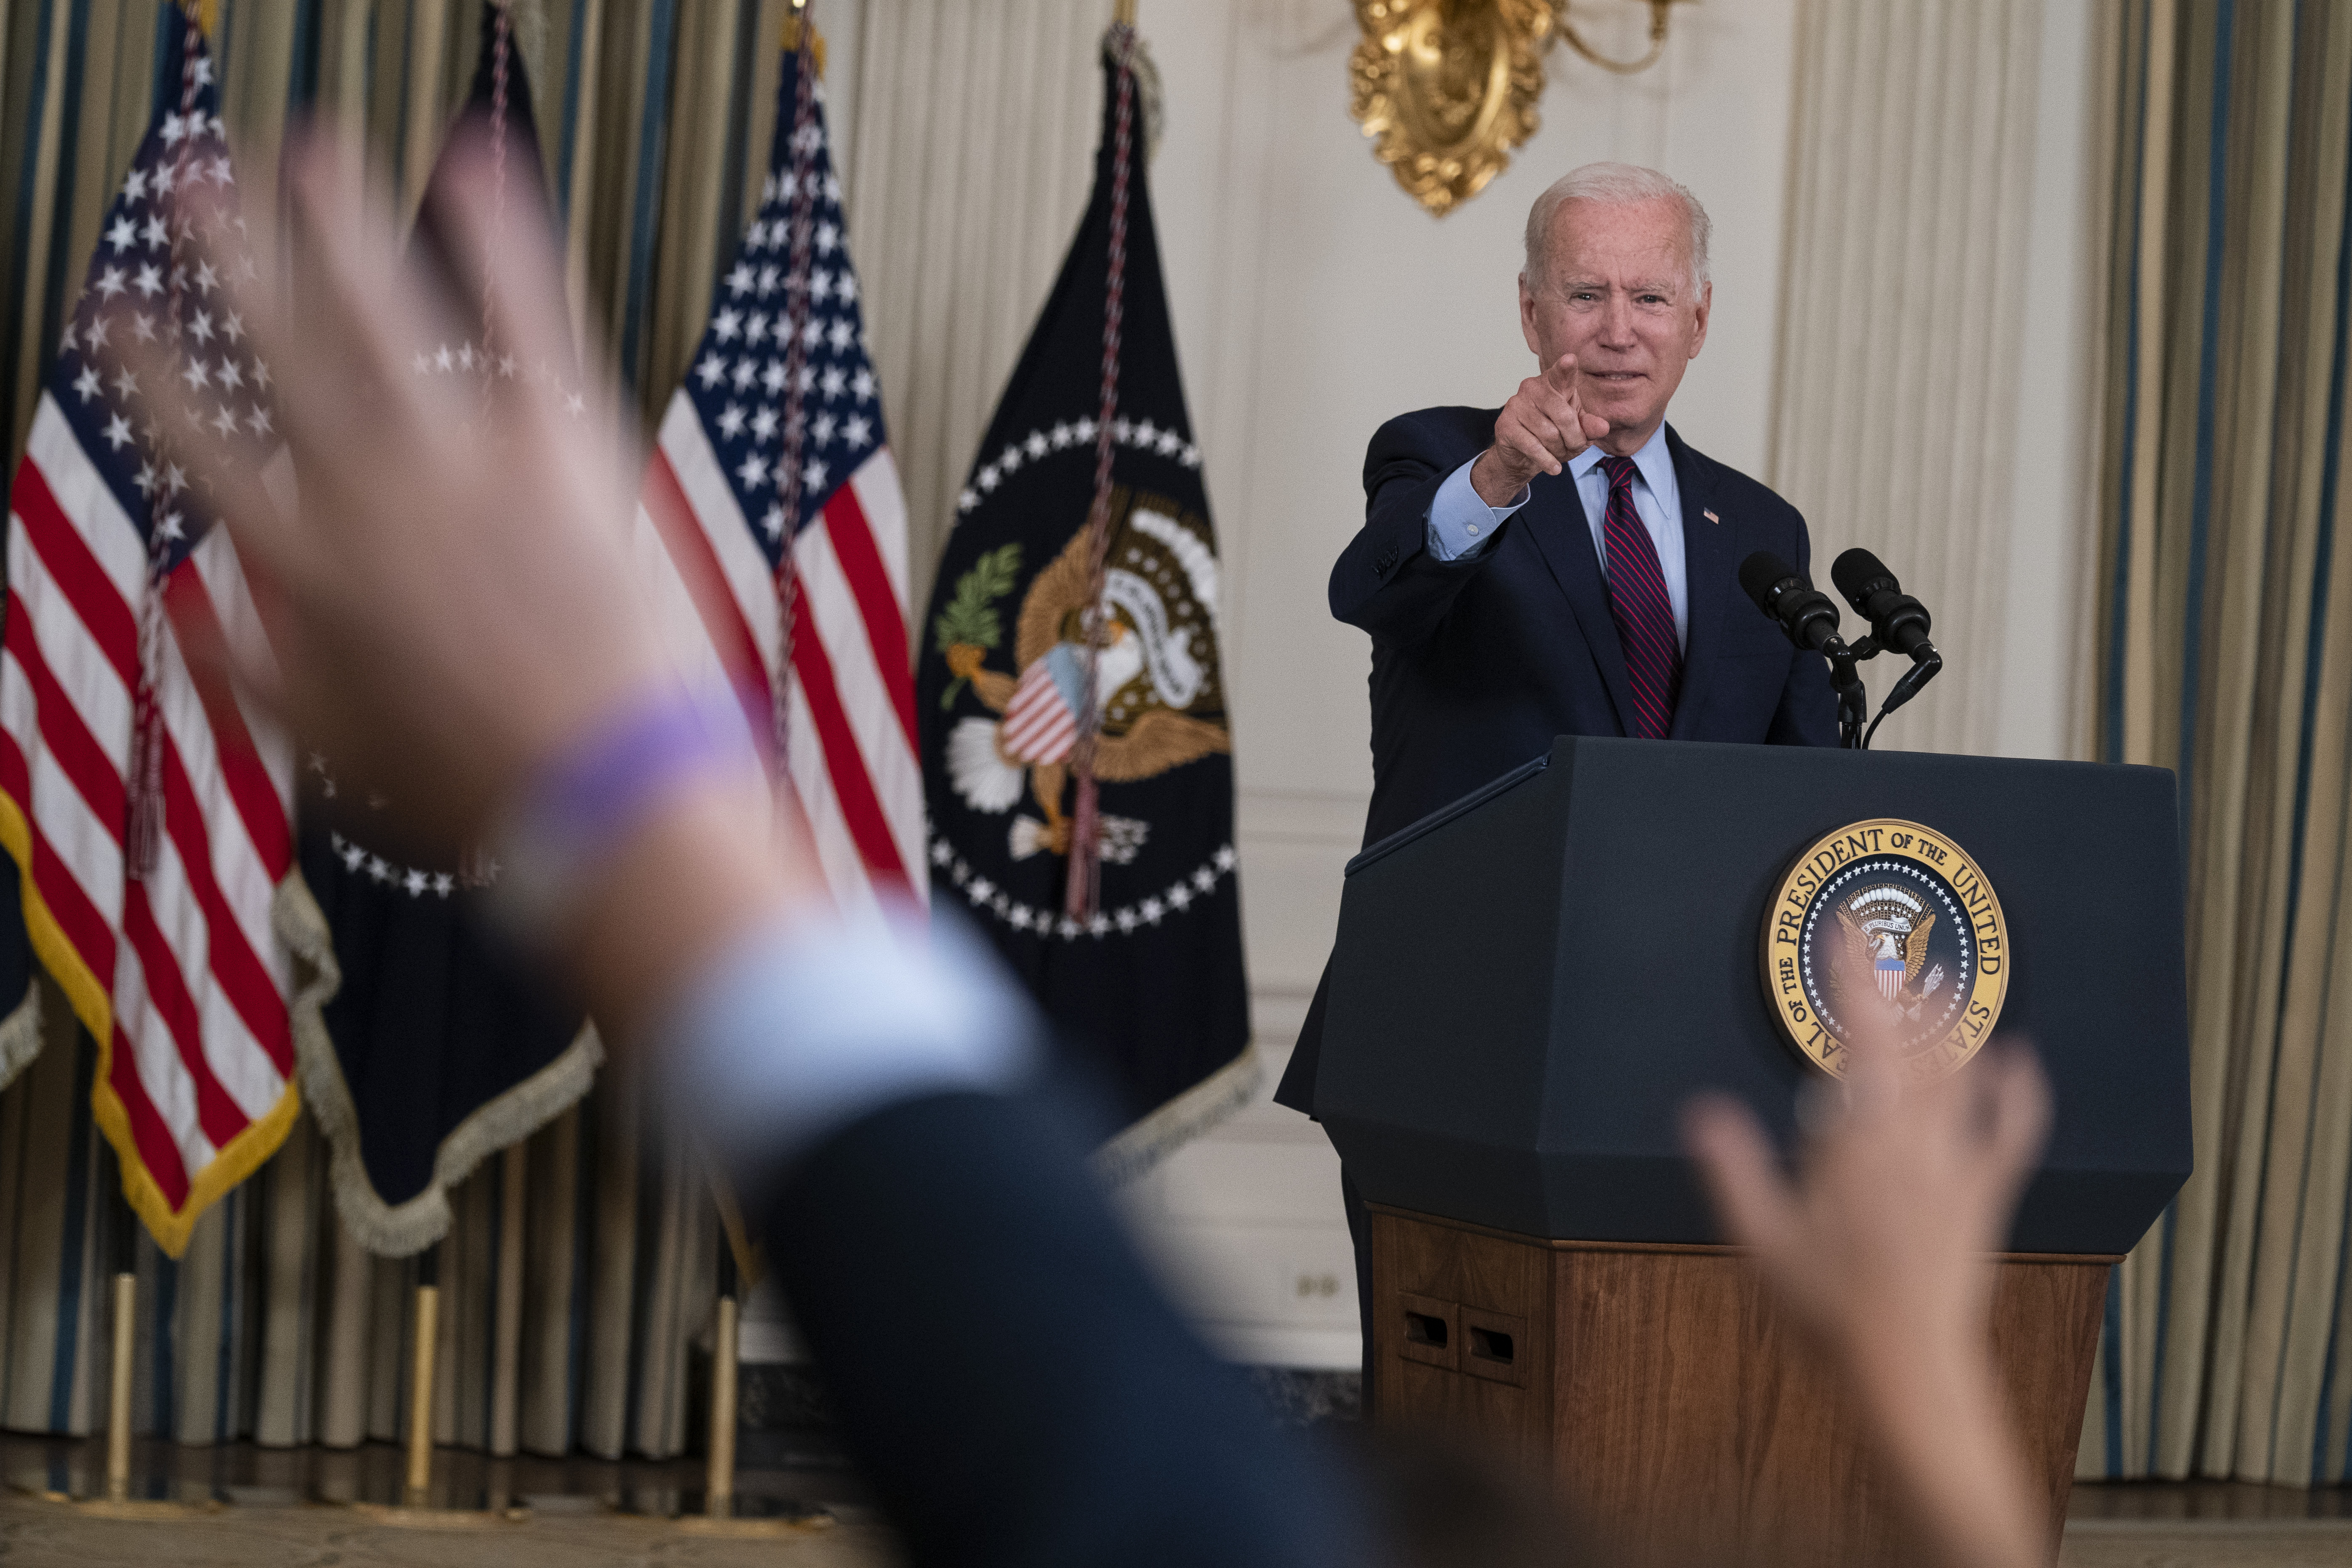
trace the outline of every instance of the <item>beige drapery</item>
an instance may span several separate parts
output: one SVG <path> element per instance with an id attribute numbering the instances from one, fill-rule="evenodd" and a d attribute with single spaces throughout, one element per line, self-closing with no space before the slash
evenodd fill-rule
<path id="1" fill-rule="evenodd" d="M 2352 1180 L 2352 556 L 2339 525 L 2352 291 L 2352 16 L 2342 6 L 2135 0 L 2108 9 L 2102 47 L 2113 127 L 2095 667 L 2089 694 L 2101 757 L 2176 769 L 2184 809 L 2196 1172 L 2170 1211 L 2117 1273 L 2077 1472 L 2085 1476 L 2232 1477 L 2296 1485 L 2343 1481 L 2352 1462 L 2352 1297 L 2345 1288 Z"/>
<path id="2" fill-rule="evenodd" d="M 1089 189 L 1099 100 L 1097 55 L 1108 0 L 866 0 L 857 9 L 860 30 L 845 174 L 877 375 L 889 398 L 890 437 L 908 502 L 914 635 L 919 639 L 934 568 L 973 455 L 1083 212 Z"/>
<path id="3" fill-rule="evenodd" d="M 1933 609 L 1937 641 L 1950 653 L 1932 691 L 1886 722 L 1883 745 L 1970 753 L 1994 751 L 2003 657 L 2012 633 L 2004 612 L 2012 510 L 2016 385 L 2022 329 L 2042 0 L 1807 0 L 1799 7 L 1798 79 L 1769 480 L 1806 515 L 1813 540 L 1812 579 L 1827 587 L 1830 564 L 1843 548 L 1866 543 Z M 1880 696 L 1895 675 L 1884 659 L 1866 668 Z"/>

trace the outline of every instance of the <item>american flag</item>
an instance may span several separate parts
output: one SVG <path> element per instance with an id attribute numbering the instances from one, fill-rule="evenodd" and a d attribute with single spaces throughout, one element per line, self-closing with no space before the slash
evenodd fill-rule
<path id="1" fill-rule="evenodd" d="M 734 687 L 756 742 L 780 752 L 780 776 L 807 820 L 828 885 L 845 910 L 872 905 L 878 895 L 925 897 L 922 787 L 907 639 L 908 548 L 904 501 L 884 427 L 817 85 L 803 76 L 806 55 L 788 49 L 780 85 L 777 131 L 761 208 L 714 292 L 714 311 L 683 384 L 667 408 L 641 494 L 639 532 L 690 664 Z"/>
<path id="2" fill-rule="evenodd" d="M 246 706 L 221 672 L 220 648 L 267 658 L 252 593 L 196 472 L 207 461 L 264 466 L 277 450 L 268 372 L 223 286 L 226 268 L 248 268 L 211 60 L 199 31 L 178 16 L 173 83 L 113 203 L 37 409 L 11 493 L 5 645 L 0 660 L 0 828 L 20 867 L 25 917 L 36 950 L 100 1047 L 92 1108 L 121 1157 L 126 1195 L 164 1250 L 178 1256 L 199 1213 L 274 1152 L 296 1114 L 289 1008 L 292 960 L 272 930 L 272 900 L 291 865 L 292 756 L 288 740 Z M 152 856 L 134 853 L 133 816 L 156 801 L 162 808 Z M 176 376 L 175 401 L 159 398 L 158 374 Z"/>

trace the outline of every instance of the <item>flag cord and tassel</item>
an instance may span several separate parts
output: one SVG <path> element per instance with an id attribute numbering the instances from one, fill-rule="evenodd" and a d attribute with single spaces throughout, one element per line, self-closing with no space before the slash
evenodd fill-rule
<path id="1" fill-rule="evenodd" d="M 495 247 L 503 230 L 505 209 L 509 87 L 511 44 L 511 17 L 506 4 L 496 4 L 493 51 L 493 89 L 491 127 L 492 216 L 483 260 L 483 300 L 481 316 L 483 367 L 483 411 L 487 419 L 496 379 L 493 341 L 498 266 Z"/>
<path id="2" fill-rule="evenodd" d="M 129 780 L 126 872 L 131 880 L 145 882 L 159 863 L 165 827 L 163 717 L 159 699 L 163 656 L 164 598 L 173 542 L 184 532 L 171 505 L 183 487 L 172 481 L 177 468 L 166 462 L 150 504 L 147 580 L 139 612 L 139 681 L 134 699 L 131 766 Z M 170 268 L 164 315 L 168 331 L 178 331 L 185 270 L 178 259 L 191 228 L 175 200 L 171 214 L 173 264 Z M 188 15 L 183 39 L 181 116 L 193 114 L 199 92 L 198 66 L 204 37 L 194 14 Z M 189 181 L 189 157 L 197 139 L 192 134 L 183 138 L 173 168 L 173 192 L 184 191 Z M 169 452 L 159 430 L 157 444 L 159 458 Z"/>
<path id="3" fill-rule="evenodd" d="M 1093 769 L 1103 696 L 1097 689 L 1100 654 L 1108 632 L 1108 610 L 1104 602 L 1110 529 L 1111 479 L 1118 402 L 1135 79 L 1133 56 L 1138 35 L 1125 17 L 1112 23 L 1109 40 L 1118 75 L 1102 363 L 1102 393 L 1097 425 L 1097 473 L 1089 518 L 1088 571 L 1084 630 L 1086 640 L 1084 702 L 1070 761 L 1076 795 L 1071 817 L 1065 918 L 1088 921 L 1098 913 L 1100 816 L 1097 783 Z"/>
<path id="4" fill-rule="evenodd" d="M 792 45 L 796 59 L 789 199 L 791 247 L 786 280 L 784 429 L 777 481 L 781 521 L 774 579 L 779 621 L 778 641 L 771 683 L 775 768 L 778 779 L 789 782 L 790 697 L 798 605 L 798 587 L 794 552 L 803 487 L 802 456 L 806 423 L 804 387 L 815 197 L 814 187 L 814 32 L 805 0 L 795 0 Z"/>
<path id="5" fill-rule="evenodd" d="M 479 408 L 484 429 L 488 429 L 497 375 L 494 346 L 498 265 L 497 249 L 505 225 L 509 87 L 512 38 L 510 13 L 505 0 L 497 0 L 493 30 L 492 66 L 493 85 L 490 142 L 493 209 L 483 257 L 480 361 L 483 377 Z M 461 847 L 457 870 L 461 885 L 473 890 L 488 888 L 492 880 L 490 853 L 484 844 L 476 840 Z"/>

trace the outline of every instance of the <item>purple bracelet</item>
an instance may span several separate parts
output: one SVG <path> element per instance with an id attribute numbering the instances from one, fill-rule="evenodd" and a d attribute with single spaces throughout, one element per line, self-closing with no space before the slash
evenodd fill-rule
<path id="1" fill-rule="evenodd" d="M 739 706 L 730 692 L 700 695 L 672 689 L 606 718 L 545 765 L 522 794 L 499 837 L 493 898 L 509 922 L 528 931 L 547 930 L 595 858 L 628 833 L 653 804 L 684 783 L 717 774 L 756 770 L 760 765 Z"/>

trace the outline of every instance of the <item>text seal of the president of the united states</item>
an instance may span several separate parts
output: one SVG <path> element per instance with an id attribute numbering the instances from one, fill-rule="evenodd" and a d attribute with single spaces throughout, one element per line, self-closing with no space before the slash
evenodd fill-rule
<path id="1" fill-rule="evenodd" d="M 1939 1077 L 1963 1066 L 1992 1035 L 2005 998 L 2012 953 L 2000 901 L 1978 864 L 1946 834 L 1900 819 L 1872 819 L 1848 825 L 1822 837 L 1795 858 L 1775 889 L 1761 931 L 1762 981 L 1773 1015 L 1789 1041 L 1806 1060 L 1834 1076 L 1844 1072 L 1847 1042 L 1857 1027 L 1874 1029 L 1895 1045 L 1907 1068 L 1921 1077 Z"/>

